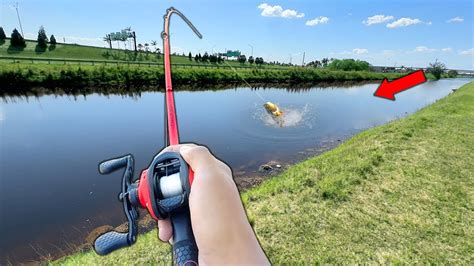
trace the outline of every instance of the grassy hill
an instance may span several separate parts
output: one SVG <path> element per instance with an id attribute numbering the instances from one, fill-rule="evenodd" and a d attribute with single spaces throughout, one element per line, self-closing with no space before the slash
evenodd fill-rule
<path id="1" fill-rule="evenodd" d="M 474 247 L 474 195 L 472 189 L 474 185 L 474 127 L 474 82 L 464 86 L 454 93 L 408 117 L 362 132 L 333 150 L 293 166 L 279 176 L 265 182 L 261 186 L 246 192 L 242 196 L 255 231 L 269 258 L 274 264 L 313 263 L 320 262 L 334 264 L 363 263 L 378 264 L 395 263 L 418 264 L 472 264 L 474 260 L 472 251 Z M 170 246 L 158 241 L 156 230 L 138 237 L 137 244 L 102 258 L 91 251 L 74 254 L 53 263 L 68 265 L 116 265 L 170 263 Z"/>
<path id="2" fill-rule="evenodd" d="M 86 46 L 71 44 L 57 44 L 52 50 L 50 45 L 47 49 L 38 49 L 36 41 L 27 40 L 25 49 L 20 49 L 10 46 L 10 42 L 7 38 L 6 43 L 0 44 L 0 57 L 20 57 L 64 59 L 100 60 L 148 62 L 163 63 L 163 54 L 158 59 L 156 54 L 151 53 L 139 52 L 137 56 L 133 51 Z M 174 55 L 171 59 L 173 64 L 191 64 L 195 65 L 199 64 L 193 60 L 191 62 L 187 56 L 182 56 Z M 224 65 L 240 66 L 240 63 L 228 59 Z M 203 63 L 198 63 L 202 65 Z"/>

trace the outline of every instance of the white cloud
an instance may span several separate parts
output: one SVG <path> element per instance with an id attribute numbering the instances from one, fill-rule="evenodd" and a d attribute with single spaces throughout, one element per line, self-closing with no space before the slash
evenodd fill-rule
<path id="1" fill-rule="evenodd" d="M 470 48 L 472 49 L 465 50 L 460 52 L 459 54 L 462 55 L 467 55 L 474 56 L 474 48 Z"/>
<path id="2" fill-rule="evenodd" d="M 315 18 L 316 19 L 306 21 L 305 25 L 308 26 L 315 26 L 319 24 L 327 24 L 329 22 L 329 18 L 324 16 L 322 16 Z"/>
<path id="3" fill-rule="evenodd" d="M 351 51 L 355 54 L 361 55 L 362 54 L 366 54 L 368 53 L 368 49 L 360 48 L 356 48 Z"/>
<path id="4" fill-rule="evenodd" d="M 290 9 L 286 9 L 284 10 L 280 5 L 276 5 L 272 6 L 266 3 L 263 3 L 259 5 L 258 4 L 258 8 L 262 10 L 261 15 L 265 17 L 272 17 L 293 18 L 301 18 L 305 16 L 304 13 L 301 13 L 295 10 Z"/>
<path id="5" fill-rule="evenodd" d="M 419 46 L 415 48 L 413 52 L 417 52 L 421 53 L 426 52 L 432 52 L 436 51 L 436 49 L 425 47 L 427 46 Z"/>
<path id="6" fill-rule="evenodd" d="M 402 27 L 406 27 L 412 25 L 423 23 L 424 22 L 419 19 L 415 18 L 416 19 L 408 18 L 401 18 L 399 19 L 386 25 L 387 27 L 392 29 L 395 28 Z"/>
<path id="7" fill-rule="evenodd" d="M 396 55 L 396 52 L 392 50 L 383 50 L 381 55 L 384 57 L 392 57 Z"/>
<path id="8" fill-rule="evenodd" d="M 362 21 L 362 23 L 368 26 L 376 24 L 384 23 L 390 21 L 394 19 L 394 17 L 393 16 L 377 15 L 373 15 L 375 16 L 368 17 L 367 20 Z"/>
<path id="9" fill-rule="evenodd" d="M 369 53 L 368 49 L 362 48 L 355 48 L 351 51 L 347 51 L 347 50 L 340 52 L 333 52 L 330 54 L 337 55 L 349 56 L 362 55 L 367 55 Z"/>
<path id="10" fill-rule="evenodd" d="M 446 48 L 442 48 L 441 51 L 444 52 L 449 53 L 447 52 L 452 52 L 452 48 L 448 47 Z"/>
<path id="11" fill-rule="evenodd" d="M 445 22 L 449 23 L 460 23 L 464 21 L 464 18 L 457 16 L 455 17 L 450 19 Z"/>

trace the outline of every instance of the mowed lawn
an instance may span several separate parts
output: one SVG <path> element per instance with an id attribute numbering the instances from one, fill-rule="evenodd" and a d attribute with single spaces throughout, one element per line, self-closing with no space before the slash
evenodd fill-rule
<path id="1" fill-rule="evenodd" d="M 473 265 L 474 235 L 473 225 L 474 217 L 474 83 L 471 82 L 450 95 L 408 117 L 360 133 L 335 149 L 291 167 L 285 172 L 242 194 L 253 227 L 270 260 L 275 264 L 314 263 L 320 262 L 336 264 L 359 263 L 455 264 Z M 120 250 L 106 257 L 97 256 L 92 251 L 78 253 L 51 263 L 56 264 L 88 265 L 93 264 L 119 265 L 156 263 L 170 263 L 170 246 L 158 241 L 156 230 L 139 236 L 136 246 Z"/>
<path id="2" fill-rule="evenodd" d="M 57 44 L 54 49 L 50 49 L 50 45 L 44 50 L 37 48 L 37 42 L 33 41 L 26 41 L 26 47 L 22 49 L 14 48 L 10 47 L 10 41 L 8 38 L 5 43 L 0 44 L 0 57 L 17 57 L 62 59 L 100 60 L 123 61 L 130 61 L 134 56 L 134 52 L 127 50 L 112 49 L 97 47 L 86 46 L 70 44 Z M 179 55 L 172 55 L 171 60 L 172 64 L 210 65 L 213 65 L 210 63 L 195 62 L 193 53 L 191 62 L 186 51 L 185 56 Z M 162 64 L 163 62 L 163 54 L 158 58 L 155 53 L 151 53 L 139 52 L 137 62 L 150 62 Z M 234 60 L 226 60 L 224 64 L 219 64 L 223 66 L 252 66 L 247 63 L 243 65 Z M 273 65 L 269 66 L 265 65 L 261 67 L 284 68 L 288 68 L 284 66 Z M 155 47 L 150 46 L 150 50 L 153 50 L 157 47 L 161 47 L 161 41 L 158 46 Z"/>

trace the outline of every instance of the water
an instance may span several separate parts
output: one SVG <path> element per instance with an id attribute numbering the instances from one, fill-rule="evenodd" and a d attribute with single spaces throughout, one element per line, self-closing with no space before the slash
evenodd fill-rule
<path id="1" fill-rule="evenodd" d="M 59 255 L 73 245 L 82 243 L 89 232 L 98 226 L 106 224 L 117 225 L 125 221 L 117 196 L 120 186 L 120 173 L 106 176 L 98 175 L 97 164 L 102 160 L 130 153 L 135 155 L 137 172 L 147 166 L 151 159 L 163 145 L 163 94 L 156 92 L 145 92 L 140 97 L 91 95 L 85 96 L 44 96 L 37 98 L 4 98 L 0 105 L 1 163 L 1 211 L 0 264 L 7 260 L 12 262 L 36 260 L 48 254 Z M 269 161 L 294 162 L 305 149 L 321 147 L 338 139 L 344 139 L 364 129 L 378 125 L 409 114 L 443 97 L 470 80 L 464 79 L 454 79 L 429 82 L 398 95 L 395 102 L 372 97 L 377 84 L 369 84 L 343 88 L 335 87 L 322 89 L 317 87 L 305 90 L 266 89 L 258 91 L 265 100 L 277 103 L 285 113 L 283 123 L 268 116 L 260 100 L 251 89 L 247 88 L 195 92 L 183 91 L 175 93 L 182 141 L 202 143 L 207 145 L 216 155 L 232 166 L 236 173 L 253 173 L 260 165 Z"/>

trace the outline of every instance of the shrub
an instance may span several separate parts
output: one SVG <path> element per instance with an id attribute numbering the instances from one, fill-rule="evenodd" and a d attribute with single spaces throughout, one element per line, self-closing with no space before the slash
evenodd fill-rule
<path id="1" fill-rule="evenodd" d="M 369 63 L 365 61 L 350 59 L 341 59 L 343 60 L 337 59 L 333 59 L 327 66 L 328 69 L 332 70 L 353 71 L 369 71 L 370 67 Z"/>
<path id="2" fill-rule="evenodd" d="M 428 69 L 427 68 L 427 73 L 431 73 L 436 79 L 440 79 L 446 68 L 445 65 L 437 60 L 433 63 L 430 63 Z"/>
<path id="3" fill-rule="evenodd" d="M 454 78 L 458 76 L 458 72 L 455 70 L 449 70 L 447 73 L 449 78 Z"/>

